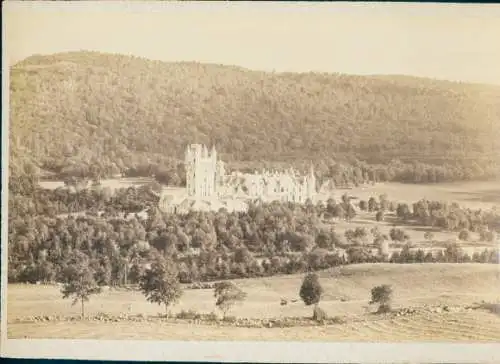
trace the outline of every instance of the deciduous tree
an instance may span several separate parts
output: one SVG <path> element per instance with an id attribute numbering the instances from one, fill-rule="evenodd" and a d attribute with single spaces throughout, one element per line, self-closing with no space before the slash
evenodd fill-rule
<path id="1" fill-rule="evenodd" d="M 225 318 L 227 313 L 235 304 L 239 302 L 243 302 L 248 295 L 233 283 L 228 281 L 216 283 L 214 290 L 214 296 L 216 299 L 216 307 L 223 312 L 223 317 Z"/>
<path id="2" fill-rule="evenodd" d="M 393 292 L 392 287 L 389 285 L 385 284 L 372 288 L 371 293 L 371 299 L 370 304 L 379 304 L 378 312 L 380 313 L 385 312 L 389 312 L 391 309 L 392 296 Z"/>
<path id="3" fill-rule="evenodd" d="M 178 302 L 182 295 L 182 291 L 178 275 L 178 270 L 175 263 L 170 259 L 156 254 L 150 268 L 146 269 L 140 280 L 139 286 L 148 301 L 160 305 L 164 305 L 167 318 L 168 316 L 168 307 Z"/>
<path id="4" fill-rule="evenodd" d="M 68 267 L 64 271 L 63 275 L 65 282 L 61 290 L 64 298 L 68 298 L 73 297 L 73 306 L 79 302 L 81 303 L 81 313 L 83 319 L 85 316 L 85 312 L 84 303 L 89 301 L 90 296 L 101 292 L 101 290 L 94 278 L 94 273 L 89 264 L 89 258 L 83 252 L 75 251 L 68 263 Z"/>

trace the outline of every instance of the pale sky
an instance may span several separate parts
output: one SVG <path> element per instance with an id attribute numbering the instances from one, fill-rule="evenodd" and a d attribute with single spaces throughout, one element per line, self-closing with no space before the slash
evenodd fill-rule
<path id="1" fill-rule="evenodd" d="M 7 64 L 12 64 L 33 54 L 48 54 L 67 51 L 88 50 L 135 55 L 163 61 L 194 61 L 235 65 L 257 70 L 337 72 L 351 74 L 401 74 L 461 81 L 500 84 L 500 5 L 417 4 L 273 3 L 192 3 L 88 2 L 3 2 L 4 48 Z"/>

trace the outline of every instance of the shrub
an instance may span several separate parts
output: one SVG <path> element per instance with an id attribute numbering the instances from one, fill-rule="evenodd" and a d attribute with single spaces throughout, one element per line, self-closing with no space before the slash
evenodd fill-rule
<path id="1" fill-rule="evenodd" d="M 399 241 L 402 242 L 409 239 L 409 237 L 404 231 L 404 230 L 397 228 L 392 228 L 390 232 L 390 234 L 391 240 L 395 241 Z"/>
<path id="2" fill-rule="evenodd" d="M 493 242 L 495 238 L 495 234 L 491 231 L 487 230 L 481 230 L 480 233 L 480 238 L 482 241 Z"/>
<path id="3" fill-rule="evenodd" d="M 465 230 L 463 230 L 459 232 L 458 238 L 463 241 L 468 241 L 469 239 L 469 231 Z"/>
<path id="4" fill-rule="evenodd" d="M 434 235 L 431 231 L 427 231 L 426 233 L 425 231 L 424 237 L 426 240 L 431 241 L 434 239 Z"/>
<path id="5" fill-rule="evenodd" d="M 370 199 L 368 201 L 368 211 L 372 212 L 378 210 L 378 203 L 374 197 L 370 197 Z"/>
<path id="6" fill-rule="evenodd" d="M 329 321 L 330 323 L 335 324 L 345 324 L 346 322 L 346 320 L 342 317 L 338 316 L 336 316 L 332 318 Z"/>
<path id="7" fill-rule="evenodd" d="M 218 321 L 218 317 L 216 313 L 214 312 L 210 312 L 212 313 L 206 314 L 201 315 L 202 318 L 207 321 L 212 322 Z"/>
<path id="8" fill-rule="evenodd" d="M 224 316 L 223 321 L 230 323 L 235 323 L 237 320 L 238 319 L 234 316 Z"/>
<path id="9" fill-rule="evenodd" d="M 187 311 L 183 310 L 177 314 L 176 317 L 176 318 L 181 319 L 200 319 L 202 316 L 200 314 L 193 310 L 189 310 Z"/>
<path id="10" fill-rule="evenodd" d="M 444 252 L 444 257 L 446 262 L 454 262 L 458 263 L 462 261 L 463 252 L 461 248 L 459 247 L 457 243 L 454 242 L 452 243 L 447 244 L 446 248 Z"/>
<path id="11" fill-rule="evenodd" d="M 322 323 L 328 318 L 326 312 L 321 308 L 317 306 L 316 306 L 313 311 L 313 320 L 317 322 Z"/>

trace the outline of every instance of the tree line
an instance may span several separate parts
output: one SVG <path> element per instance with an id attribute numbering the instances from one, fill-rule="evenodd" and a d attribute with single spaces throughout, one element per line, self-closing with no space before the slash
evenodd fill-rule
<path id="1" fill-rule="evenodd" d="M 18 176 L 9 180 L 9 219 L 14 220 L 19 217 L 40 215 L 51 217 L 66 214 L 74 214 L 86 212 L 94 215 L 101 213 L 111 218 L 123 214 L 134 214 L 149 209 L 158 205 L 161 188 L 156 182 L 138 187 L 133 187 L 112 189 L 108 187 L 102 188 L 98 186 L 90 188 L 72 189 L 65 187 L 59 187 L 55 189 L 45 189 L 38 186 L 37 179 L 27 176 Z"/>
<path id="2" fill-rule="evenodd" d="M 396 211 L 396 215 L 402 222 L 407 223 L 415 222 L 423 226 L 435 227 L 451 231 L 460 231 L 463 240 L 467 240 L 469 235 L 468 231 L 479 233 L 481 240 L 492 242 L 495 238 L 496 232 L 500 232 L 500 214 L 495 210 L 473 210 L 469 208 L 464 208 L 455 203 L 448 203 L 437 201 L 431 201 L 423 199 L 413 204 L 411 209 L 408 204 L 404 203 L 398 204 Z"/>
<path id="3" fill-rule="evenodd" d="M 163 306 L 165 311 L 165 317 L 169 317 L 169 308 L 178 303 L 183 294 L 183 290 L 180 283 L 178 267 L 174 261 L 156 252 L 152 257 L 151 265 L 138 277 L 139 289 L 148 301 Z M 81 317 L 85 318 L 85 302 L 89 301 L 92 295 L 100 294 L 103 290 L 95 278 L 93 269 L 87 256 L 81 252 L 75 251 L 70 258 L 71 264 L 66 267 L 63 273 L 64 279 L 61 291 L 63 298 L 73 298 L 73 304 L 81 303 Z M 314 305 L 313 320 L 321 322 L 327 319 L 327 313 L 318 306 L 324 292 L 317 274 L 308 272 L 304 277 L 298 293 L 306 306 Z M 235 304 L 243 302 L 248 295 L 232 281 L 223 281 L 215 284 L 214 289 L 215 306 L 223 313 L 223 320 L 228 319 L 227 313 Z M 379 304 L 378 313 L 389 312 L 392 298 L 392 288 L 388 285 L 383 285 L 372 288 L 371 293 L 371 299 L 370 304 Z M 183 312 L 179 316 L 198 316 L 195 312 Z"/>
<path id="4" fill-rule="evenodd" d="M 158 253 L 179 263 L 180 280 L 185 283 L 192 282 L 298 273 L 352 263 L 374 262 L 388 260 L 396 263 L 409 262 L 473 261 L 494 262 L 494 254 L 487 252 L 474 257 L 435 254 L 412 252 L 384 257 L 382 246 L 390 238 L 393 242 L 410 243 L 402 229 L 393 228 L 387 237 L 375 228 L 368 231 L 364 228 L 348 229 L 343 236 L 337 233 L 334 226 L 337 219 L 351 220 L 357 215 L 357 209 L 349 196 L 345 195 L 338 201 L 332 199 L 314 204 L 310 201 L 303 205 L 288 203 L 252 203 L 247 212 L 232 213 L 222 210 L 215 212 L 192 212 L 186 215 L 165 214 L 158 210 L 150 187 L 119 191 L 107 204 L 100 192 L 74 193 L 70 196 L 80 196 L 81 208 L 92 206 L 95 212 L 59 217 L 46 206 L 64 205 L 69 195 L 60 191 L 38 191 L 39 187 L 34 186 L 30 196 L 29 183 L 22 179 L 28 187 L 24 190 L 19 186 L 10 191 L 9 220 L 9 282 L 61 281 L 65 267 L 70 265 L 70 258 L 75 251 L 87 255 L 98 282 L 103 285 L 119 285 L 136 282 L 153 255 Z M 400 219 L 419 216 L 419 209 L 412 216 L 402 204 L 396 204 L 383 195 L 358 203 L 358 208 L 370 210 L 377 220 L 383 220 L 385 214 L 393 210 Z M 472 212 L 468 215 L 471 228 L 491 232 L 498 228 L 499 215 L 492 212 Z M 108 211 L 148 201 L 145 195 L 151 198 L 146 217 L 131 213 L 127 217 Z M 435 216 L 453 221 L 454 214 L 433 213 L 428 216 Z M 460 207 L 453 205 L 452 210 L 455 215 Z M 445 209 L 450 207 L 430 203 Z M 100 214 L 98 208 L 103 208 L 105 212 Z"/>

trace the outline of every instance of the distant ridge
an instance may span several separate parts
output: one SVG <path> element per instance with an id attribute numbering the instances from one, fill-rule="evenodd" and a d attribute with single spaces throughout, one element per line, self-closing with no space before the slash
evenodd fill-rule
<path id="1" fill-rule="evenodd" d="M 82 51 L 45 55 L 34 55 L 11 66 L 11 106 L 10 113 L 11 153 L 11 171 L 21 171 L 26 163 L 55 173 L 82 165 L 103 169 L 124 170 L 134 166 L 150 163 L 168 164 L 181 159 L 186 144 L 194 142 L 216 145 L 226 160 L 280 162 L 287 161 L 314 160 L 327 163 L 332 160 L 356 158 L 371 163 L 385 164 L 395 160 L 441 165 L 447 163 L 475 163 L 481 166 L 495 162 L 500 154 L 500 86 L 434 80 L 409 76 L 354 76 L 341 74 L 273 72 L 252 71 L 241 67 L 189 62 L 169 63 L 149 60 L 139 57 Z"/>
<path id="2" fill-rule="evenodd" d="M 184 65 L 196 65 L 231 68 L 235 70 L 240 70 L 246 72 L 264 73 L 278 75 L 306 75 L 310 74 L 326 76 L 339 75 L 348 75 L 338 72 L 302 71 L 298 72 L 286 71 L 272 71 L 256 70 L 242 66 L 210 62 L 188 61 L 165 61 L 154 59 L 149 59 L 143 56 L 129 55 L 82 50 L 82 51 L 61 52 L 48 55 L 36 54 L 16 62 L 11 67 L 21 67 L 25 64 L 35 63 L 52 56 L 61 57 L 83 53 L 98 56 L 108 56 L 112 55 L 122 57 L 128 57 L 149 62 L 158 62 L 173 65 L 177 64 Z M 349 76 L 358 77 L 364 77 L 385 80 L 389 79 L 392 81 L 419 81 L 417 80 L 439 82 L 444 86 L 448 83 L 458 85 L 478 86 L 483 87 L 500 88 L 500 85 L 492 83 L 476 82 L 470 82 L 429 77 L 416 76 L 401 74 L 378 74 L 348 74 Z"/>

